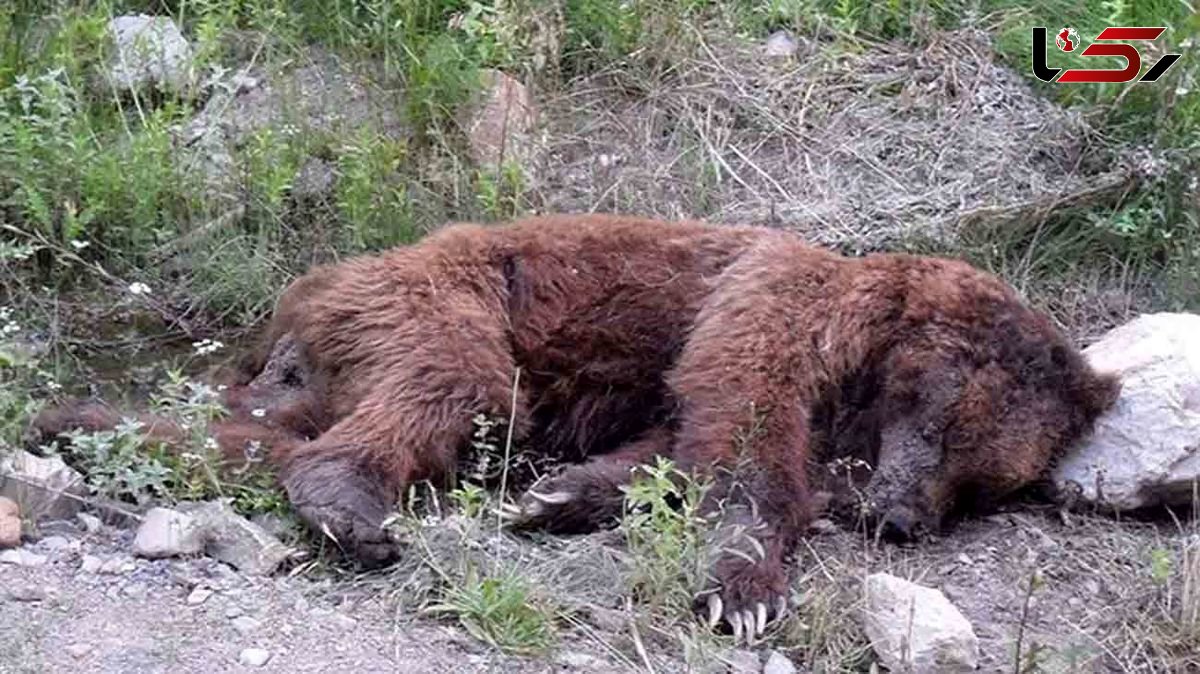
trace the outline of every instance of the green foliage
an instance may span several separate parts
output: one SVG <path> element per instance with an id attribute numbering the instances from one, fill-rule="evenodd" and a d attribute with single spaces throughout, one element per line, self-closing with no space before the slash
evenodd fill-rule
<path id="1" fill-rule="evenodd" d="M 488 577 L 479 575 L 474 569 L 468 571 L 464 583 L 447 588 L 440 602 L 429 607 L 429 613 L 453 615 L 471 635 L 508 653 L 529 654 L 541 652 L 553 644 L 555 636 L 554 611 L 537 597 L 524 578 L 514 573 Z"/>
<path id="2" fill-rule="evenodd" d="M 169 486 L 173 477 L 173 471 L 150 452 L 142 432 L 142 423 L 127 419 L 111 431 L 86 432 L 78 431 L 70 434 L 70 451 L 75 464 L 86 477 L 87 484 L 95 492 L 109 498 L 143 504 L 153 499 L 161 499 L 170 497 Z"/>
<path id="3" fill-rule="evenodd" d="M 690 609 L 693 596 L 703 588 L 707 567 L 706 540 L 707 522 L 699 509 L 710 484 L 697 480 L 677 469 L 669 459 L 659 457 L 653 466 L 643 466 L 636 475 L 633 483 L 625 488 L 625 513 L 621 525 L 632 558 L 631 589 L 633 595 L 646 604 L 666 609 L 675 614 L 683 614 Z"/>

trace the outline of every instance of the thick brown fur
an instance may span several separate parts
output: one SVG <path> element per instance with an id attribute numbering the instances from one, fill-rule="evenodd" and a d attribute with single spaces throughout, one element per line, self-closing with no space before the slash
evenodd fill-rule
<path id="1" fill-rule="evenodd" d="M 813 515 L 819 500 L 809 483 L 812 464 L 844 454 L 860 455 L 872 467 L 863 490 L 882 528 L 901 537 L 937 525 L 953 506 L 1000 497 L 1038 478 L 1053 457 L 1080 436 L 1116 396 L 1117 383 L 1095 374 L 1045 316 L 1026 307 L 1006 284 L 961 262 L 900 254 L 847 259 L 773 230 L 597 215 L 536 217 L 505 226 L 456 225 L 417 244 L 312 270 L 284 291 L 259 352 L 225 394 L 233 414 L 215 432 L 223 450 L 234 456 L 252 439 L 265 444 L 300 515 L 363 561 L 385 562 L 396 552 L 379 525 L 402 491 L 416 480 L 450 480 L 478 413 L 516 420 L 515 436 L 522 445 L 576 462 L 522 498 L 518 520 L 561 532 L 600 526 L 619 514 L 622 487 L 634 467 L 660 454 L 717 478 L 709 503 L 731 531 L 753 532 L 742 550 L 720 556 L 712 571 L 726 617 L 775 604 L 787 585 L 783 560 Z M 45 412 L 37 426 L 51 435 L 81 420 L 83 409 Z"/>

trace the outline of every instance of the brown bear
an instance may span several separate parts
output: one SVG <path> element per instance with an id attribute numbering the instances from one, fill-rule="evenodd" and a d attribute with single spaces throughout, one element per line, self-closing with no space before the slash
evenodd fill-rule
<path id="1" fill-rule="evenodd" d="M 506 509 L 514 523 L 560 531 L 581 531 L 615 520 L 632 468 L 660 455 L 715 479 L 707 503 L 730 532 L 712 571 L 712 588 L 703 605 L 714 624 L 723 617 L 738 634 L 753 635 L 783 610 L 787 579 L 783 562 L 819 506 L 809 467 L 846 454 L 869 466 L 863 503 L 884 536 L 903 538 L 937 528 L 949 511 L 1001 497 L 1037 479 L 1056 455 L 1079 437 L 1114 399 L 1119 384 L 1093 372 L 1047 317 L 1026 307 L 1005 283 L 960 261 L 888 253 L 853 259 L 808 246 L 794 234 L 767 229 L 596 215 L 531 217 L 503 226 L 455 225 L 412 245 L 311 270 L 283 292 L 259 353 L 225 395 L 233 414 L 215 433 L 225 451 L 239 455 L 251 441 L 267 447 L 296 511 L 359 560 L 383 564 L 397 553 L 380 524 L 408 484 L 451 477 L 479 413 L 515 420 L 514 436 L 525 446 L 574 462 Z M 116 413 L 78 406 L 48 411 L 37 423 L 44 433 L 111 423 Z M 172 430 L 159 423 L 157 432 L 169 440 Z"/>

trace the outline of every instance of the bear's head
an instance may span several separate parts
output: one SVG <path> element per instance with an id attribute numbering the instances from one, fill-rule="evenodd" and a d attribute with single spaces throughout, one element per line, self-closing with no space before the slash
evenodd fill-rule
<path id="1" fill-rule="evenodd" d="M 876 367 L 881 389 L 877 398 L 878 452 L 865 493 L 868 509 L 885 539 L 904 540 L 940 528 L 947 514 L 956 509 L 978 508 L 1039 480 L 1056 457 L 1089 432 L 1095 419 L 1114 404 L 1121 387 L 1116 377 L 1095 372 L 1065 336 L 1044 315 L 1023 305 L 1010 288 L 990 276 L 956 263 L 921 290 L 918 299 L 907 301 L 899 328 Z"/>

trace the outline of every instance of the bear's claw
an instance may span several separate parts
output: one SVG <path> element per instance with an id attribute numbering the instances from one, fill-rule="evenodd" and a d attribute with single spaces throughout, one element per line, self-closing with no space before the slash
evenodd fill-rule
<path id="1" fill-rule="evenodd" d="M 757 602 L 752 610 L 748 608 L 727 610 L 726 603 L 719 593 L 711 593 L 707 599 L 707 627 L 715 630 L 723 618 L 731 626 L 735 645 L 741 642 L 744 634 L 746 645 L 753 645 L 757 637 L 761 637 L 770 623 L 782 619 L 786 612 L 786 600 L 781 596 L 774 597 L 773 614 L 765 602 Z"/>

